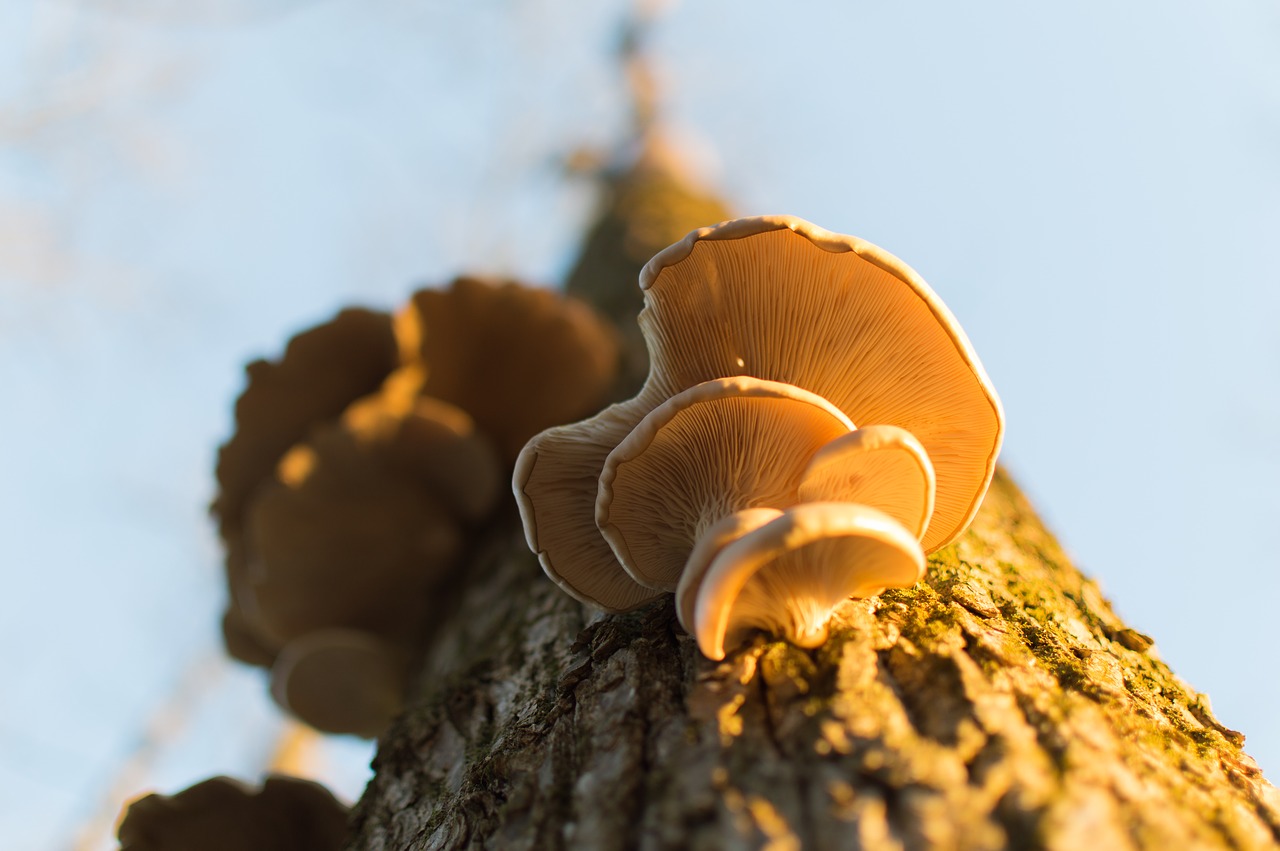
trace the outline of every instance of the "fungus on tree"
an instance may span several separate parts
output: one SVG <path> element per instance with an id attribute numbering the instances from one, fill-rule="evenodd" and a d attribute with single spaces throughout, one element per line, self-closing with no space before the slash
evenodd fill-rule
<path id="1" fill-rule="evenodd" d="M 291 671 L 311 635 L 344 629 L 406 652 L 418 652 L 446 585 L 470 543 L 504 496 L 503 479 L 519 446 L 540 429 L 595 409 L 612 380 L 618 351 L 613 330 L 581 302 L 513 283 L 464 278 L 443 290 L 423 290 L 397 316 L 353 309 L 292 339 L 278 364 L 259 360 L 249 366 L 249 384 L 236 406 L 237 430 L 218 455 L 219 494 L 213 506 L 225 544 L 230 601 L 222 623 L 226 646 L 234 657 L 262 667 L 276 666 L 273 695 L 291 694 L 280 671 Z M 387 719 L 387 711 L 368 712 L 363 703 L 390 706 L 385 689 L 365 696 L 359 689 L 369 686 L 351 666 L 319 664 L 324 656 L 309 655 L 306 669 L 313 680 L 329 676 L 330 699 L 351 704 L 331 711 Z M 346 727 L 292 699 L 281 703 L 323 730 Z M 364 736 L 377 733 L 372 724 L 354 724 Z"/>
<path id="2" fill-rule="evenodd" d="M 326 788 L 312 781 L 271 774 L 258 789 L 228 777 L 213 777 L 171 796 L 150 794 L 130 804 L 116 832 L 123 851 L 224 851 L 228 849 L 274 849 L 278 851 L 338 851 L 347 840 L 347 810 Z"/>
<path id="3" fill-rule="evenodd" d="M 680 591 L 682 620 L 709 655 L 735 622 L 765 626 L 811 644 L 832 607 L 843 598 L 917 582 L 925 555 L 957 537 L 974 516 L 993 474 L 1004 422 L 1000 404 L 964 333 L 939 299 L 910 267 L 873 245 L 786 216 L 734 220 L 694 232 L 654 257 L 640 275 L 646 304 L 638 319 L 650 353 L 650 374 L 638 395 L 577 424 L 549 429 L 531 440 L 517 460 L 514 486 L 529 543 L 549 576 L 576 598 L 615 612 L 634 608 L 673 588 Z M 783 613 L 747 615 L 758 590 L 785 575 L 809 575 L 817 585 L 797 596 L 828 608 L 800 616 L 794 605 Z M 777 385 L 767 403 L 741 389 Z M 869 568 L 865 579 L 845 556 L 856 552 Z M 712 601 L 742 608 L 738 614 L 714 614 Z M 796 560 L 832 562 L 797 569 Z M 781 512 L 771 519 L 757 512 L 766 508 Z"/>

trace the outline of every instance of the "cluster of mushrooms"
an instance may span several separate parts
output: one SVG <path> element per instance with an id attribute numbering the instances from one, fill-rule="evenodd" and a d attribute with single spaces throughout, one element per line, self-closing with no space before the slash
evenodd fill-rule
<path id="1" fill-rule="evenodd" d="M 291 339 L 281 360 L 249 364 L 247 386 L 236 404 L 236 432 L 220 450 L 217 469 L 219 492 L 213 507 L 225 545 L 229 601 L 222 628 L 229 652 L 244 662 L 270 668 L 272 695 L 280 705 L 319 730 L 376 736 L 403 704 L 410 669 L 439 599 L 470 544 L 500 501 L 515 456 L 533 433 L 597 409 L 614 377 L 617 354 L 616 334 L 583 303 L 519 284 L 463 278 L 447 289 L 419 291 L 397 314 L 351 309 Z"/>
<path id="2" fill-rule="evenodd" d="M 518 456 L 513 483 L 527 538 L 547 574 L 573 597 L 612 612 L 627 611 L 673 591 L 680 622 L 707 657 L 718 660 L 758 629 L 781 635 L 803 648 L 823 643 L 832 612 L 847 599 L 912 585 L 923 577 L 926 555 L 953 541 L 969 525 L 992 479 L 1004 427 L 1000 403 L 970 343 L 948 310 L 912 268 L 875 246 L 786 216 L 738 219 L 694 232 L 652 258 L 640 276 L 646 304 L 638 319 L 651 358 L 649 375 L 638 395 L 577 424 L 554 427 L 533 438 Z"/>

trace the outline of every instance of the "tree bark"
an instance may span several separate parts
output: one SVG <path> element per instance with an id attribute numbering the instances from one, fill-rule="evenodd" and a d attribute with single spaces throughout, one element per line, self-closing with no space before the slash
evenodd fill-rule
<path id="1" fill-rule="evenodd" d="M 678 625 L 670 598 L 625 616 L 603 615 L 582 607 L 546 579 L 526 547 L 513 504 L 478 544 L 425 658 L 416 700 L 379 744 L 374 777 L 354 812 L 350 849 L 845 849 L 1148 849 L 1273 848 L 1280 844 L 1280 796 L 1241 748 L 1244 737 L 1214 720 L 1206 699 L 1181 682 L 1154 653 L 1151 640 L 1124 625 L 1093 583 L 1076 570 L 1007 475 L 999 473 L 970 531 L 931 558 L 927 579 L 915 587 L 843 605 L 826 644 L 810 652 L 764 636 L 719 664 L 706 660 Z M 684 202 L 674 195 L 650 207 L 667 217 L 638 260 L 613 257 L 610 279 L 698 224 L 671 212 Z M 604 240 L 626 231 L 616 182 Z M 615 285 L 634 285 L 634 272 Z"/>

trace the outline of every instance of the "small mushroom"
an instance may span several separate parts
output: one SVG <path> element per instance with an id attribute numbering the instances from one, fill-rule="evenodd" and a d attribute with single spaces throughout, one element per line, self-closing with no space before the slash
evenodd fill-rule
<path id="1" fill-rule="evenodd" d="M 229 777 L 213 777 L 174 795 L 149 794 L 129 805 L 116 833 L 123 851 L 225 851 L 229 849 L 288 851 L 339 851 L 347 841 L 347 809 L 327 789 L 313 781 L 271 774 L 259 790 Z"/>
<path id="2" fill-rule="evenodd" d="M 908 562 L 923 565 L 923 554 L 915 541 L 899 550 L 899 563 L 872 592 L 866 590 L 867 579 L 893 561 L 893 553 L 874 544 L 892 547 L 904 541 L 903 532 L 918 540 L 925 532 L 932 509 L 934 481 L 931 464 L 917 441 L 906 431 L 892 426 L 871 426 L 845 433 L 820 448 L 805 467 L 792 501 L 775 500 L 774 505 L 802 504 L 785 512 L 772 508 L 754 508 L 735 513 L 710 528 L 694 546 L 676 589 L 678 618 L 687 631 L 697 635 L 701 649 L 712 658 L 722 658 L 726 640 L 735 643 L 751 625 L 783 634 L 802 646 L 811 646 L 826 631 L 824 626 L 835 606 L 846 597 L 868 596 L 886 588 L 913 584 L 921 574 L 902 568 Z M 754 562 L 779 534 L 795 549 L 774 561 Z M 716 561 L 729 545 L 768 524 L 770 528 L 752 535 L 752 543 L 731 549 L 726 561 Z M 695 617 L 696 601 L 709 599 L 714 622 Z M 879 535 L 886 518 L 895 522 L 890 536 Z M 870 517 L 879 537 L 869 537 L 863 528 Z M 758 570 L 743 583 L 743 570 Z M 824 528 L 833 542 L 822 543 Z"/>
<path id="3" fill-rule="evenodd" d="M 788 384 L 822 397 L 852 422 L 894 426 L 912 434 L 932 464 L 935 478 L 934 509 L 922 542 L 925 551 L 935 550 L 958 536 L 974 515 L 992 477 L 1004 425 L 1000 404 L 970 344 L 949 311 L 912 269 L 875 246 L 787 216 L 735 220 L 694 232 L 653 258 L 640 275 L 646 305 L 638 320 L 650 351 L 650 373 L 639 394 L 582 422 L 550 429 L 532 439 L 517 460 L 513 484 L 529 543 L 549 576 L 574 597 L 610 611 L 624 611 L 653 600 L 657 594 L 628 573 L 596 522 L 596 496 L 609 456 L 663 402 L 705 381 L 741 375 Z M 654 577 L 630 565 L 648 580 L 667 588 L 671 578 L 669 565 Z"/>
<path id="4" fill-rule="evenodd" d="M 683 586 L 679 609 L 688 610 L 687 595 L 696 587 L 693 632 L 704 655 L 713 660 L 724 659 L 726 646 L 738 644 L 750 630 L 758 628 L 781 634 L 800 647 L 813 648 L 825 642 L 831 612 L 846 599 L 873 596 L 890 587 L 908 587 L 923 578 L 926 560 L 916 537 L 888 514 L 860 504 L 813 502 L 795 506 L 723 547 L 708 564 L 699 583 L 696 576 Z"/>
<path id="5" fill-rule="evenodd" d="M 287 644 L 279 654 L 271 671 L 271 693 L 277 704 L 311 726 L 324 732 L 374 738 L 381 734 L 403 707 L 407 682 L 408 655 L 397 646 L 357 630 L 329 629 L 312 632 Z"/>

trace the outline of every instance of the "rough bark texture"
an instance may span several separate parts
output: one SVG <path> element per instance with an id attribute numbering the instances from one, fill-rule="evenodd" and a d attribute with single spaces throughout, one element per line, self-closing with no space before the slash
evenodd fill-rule
<path id="1" fill-rule="evenodd" d="M 705 660 L 676 622 L 670 598 L 624 617 L 589 612 L 548 582 L 528 552 L 512 506 L 476 552 L 426 660 L 417 701 L 380 743 L 373 780 L 354 813 L 351 849 L 721 849 L 1272 848 L 1280 844 L 1280 797 L 1241 749 L 1243 737 L 1215 722 L 1204 697 L 1187 688 L 1154 654 L 1150 639 L 1124 626 L 1093 584 L 1072 567 L 1012 482 L 1001 473 L 969 533 L 933 557 L 925 583 L 842 607 L 827 644 L 810 652 L 763 638 L 719 664 Z"/>
<path id="2" fill-rule="evenodd" d="M 1188 689 L 1151 653 L 1150 640 L 1124 627 L 1094 585 L 1073 568 L 1008 478 L 1000 476 L 969 533 L 932 559 L 928 580 L 912 589 L 845 605 L 830 643 L 811 653 L 764 638 L 720 664 L 706 661 L 678 626 L 669 600 L 628 616 L 592 615 L 544 579 L 511 518 L 476 560 L 474 578 L 428 663 L 422 700 L 381 743 L 371 784 L 357 810 L 353 848 L 869 848 L 1271 848 L 1280 836 L 1280 798 L 1241 749 L 1242 737 L 1215 722 L 1203 697 Z"/>

